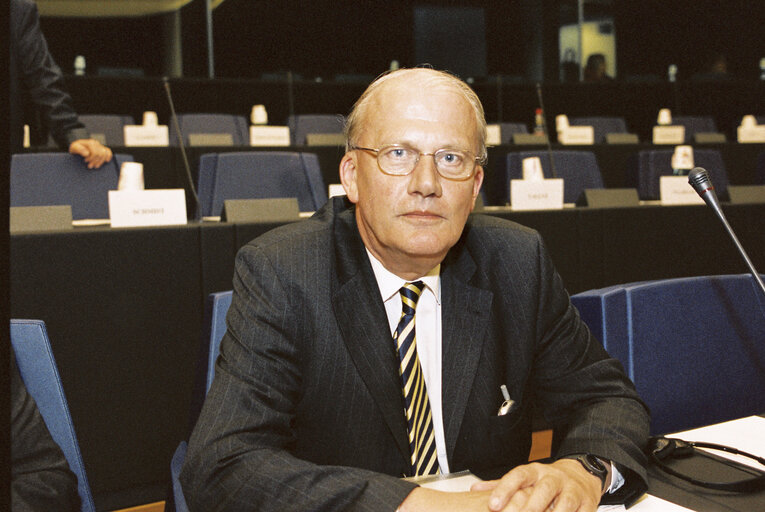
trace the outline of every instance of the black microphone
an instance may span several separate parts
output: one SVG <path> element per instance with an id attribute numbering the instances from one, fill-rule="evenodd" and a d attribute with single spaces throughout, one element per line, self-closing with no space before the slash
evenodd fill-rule
<path id="1" fill-rule="evenodd" d="M 542 124 L 545 135 L 547 139 L 547 148 L 548 156 L 550 161 L 551 173 L 553 178 L 558 178 L 554 162 L 551 143 L 546 121 L 546 110 L 545 112 L 542 96 L 542 92 L 540 83 L 536 82 L 536 90 L 538 98 L 540 108 L 542 111 Z"/>
<path id="2" fill-rule="evenodd" d="M 188 182 L 191 191 L 194 199 L 197 211 L 199 210 L 199 200 L 193 180 L 190 168 L 180 127 L 177 117 L 170 89 L 169 81 L 167 77 L 162 78 L 171 113 L 171 118 L 177 137 Z"/>
<path id="3" fill-rule="evenodd" d="M 705 202 L 709 206 L 712 208 L 725 227 L 747 265 L 750 272 L 758 284 L 765 297 L 765 285 L 747 254 L 728 222 L 723 212 L 707 171 L 700 167 L 695 167 L 688 175 L 688 182 Z"/>

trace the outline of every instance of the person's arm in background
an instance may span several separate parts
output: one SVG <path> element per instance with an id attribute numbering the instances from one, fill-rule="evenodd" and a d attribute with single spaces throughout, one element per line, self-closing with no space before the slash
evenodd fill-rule
<path id="1" fill-rule="evenodd" d="M 17 40 L 11 44 L 17 51 L 16 60 L 23 88 L 40 111 L 47 121 L 53 138 L 60 148 L 83 157 L 89 168 L 96 168 L 111 160 L 112 154 L 110 149 L 93 139 L 74 111 L 71 98 L 64 88 L 62 72 L 49 53 L 47 43 L 40 29 L 38 12 L 35 3 L 24 0 L 12 0 L 12 21 Z"/>

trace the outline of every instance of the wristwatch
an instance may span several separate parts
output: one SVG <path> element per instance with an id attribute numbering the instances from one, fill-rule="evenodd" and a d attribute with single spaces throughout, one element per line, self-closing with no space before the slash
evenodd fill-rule
<path id="1" fill-rule="evenodd" d="M 579 461 L 585 470 L 601 479 L 601 494 L 605 493 L 609 484 L 610 463 L 599 458 L 591 454 L 576 454 L 563 457 L 564 458 L 573 459 Z"/>

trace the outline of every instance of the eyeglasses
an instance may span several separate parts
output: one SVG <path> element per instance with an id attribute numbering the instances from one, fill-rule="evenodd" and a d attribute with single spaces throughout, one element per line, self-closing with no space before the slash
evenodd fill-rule
<path id="1" fill-rule="evenodd" d="M 383 173 L 396 176 L 406 176 L 413 172 L 421 156 L 433 156 L 437 172 L 444 178 L 457 181 L 463 181 L 472 177 L 477 164 L 482 161 L 484 157 L 477 157 L 469 151 L 450 149 L 441 149 L 433 153 L 424 153 L 405 145 L 394 144 L 383 146 L 377 149 L 354 146 L 350 146 L 350 150 L 359 150 L 368 151 L 376 154 L 378 165 Z"/>

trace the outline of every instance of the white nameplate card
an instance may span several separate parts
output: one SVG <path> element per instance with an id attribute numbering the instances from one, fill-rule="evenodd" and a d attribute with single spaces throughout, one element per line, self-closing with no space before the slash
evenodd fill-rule
<path id="1" fill-rule="evenodd" d="M 329 198 L 338 196 L 342 196 L 346 195 L 344 187 L 340 184 L 330 184 L 328 187 L 328 196 Z"/>
<path id="2" fill-rule="evenodd" d="M 737 129 L 737 139 L 739 143 L 765 143 L 765 125 L 756 125 L 754 126 L 739 126 Z"/>
<path id="3" fill-rule="evenodd" d="M 687 176 L 660 176 L 660 197 L 662 205 L 700 204 L 704 204 L 703 200 L 689 184 Z"/>
<path id="4" fill-rule="evenodd" d="M 683 144 L 685 141 L 685 127 L 681 125 L 672 125 L 668 126 L 653 126 L 653 144 Z"/>
<path id="5" fill-rule="evenodd" d="M 501 144 L 501 128 L 499 124 L 487 124 L 487 130 L 486 145 L 491 146 L 496 146 Z"/>
<path id="6" fill-rule="evenodd" d="M 137 125 L 125 125 L 123 130 L 125 143 L 125 146 L 169 146 L 169 133 L 167 125 L 157 125 L 153 126 Z"/>
<path id="7" fill-rule="evenodd" d="M 511 180 L 510 190 L 511 202 L 511 206 L 513 210 L 528 210 L 563 209 L 563 179 L 557 177 L 556 179 L 534 180 Z"/>
<path id="8" fill-rule="evenodd" d="M 254 125 L 250 127 L 250 146 L 290 146 L 290 134 L 288 126 L 278 126 Z"/>
<path id="9" fill-rule="evenodd" d="M 569 126 L 558 133 L 558 139 L 561 144 L 568 145 L 590 145 L 594 144 L 594 128 L 591 126 Z"/>
<path id="10" fill-rule="evenodd" d="M 181 225 L 187 223 L 185 193 L 184 189 L 154 189 L 152 190 L 130 191 L 109 191 L 109 210 L 112 227 L 158 226 L 163 225 Z"/>

